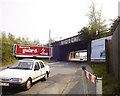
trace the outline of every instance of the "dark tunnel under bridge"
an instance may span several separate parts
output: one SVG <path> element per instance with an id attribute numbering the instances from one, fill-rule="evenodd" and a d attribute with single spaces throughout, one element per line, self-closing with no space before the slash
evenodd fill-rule
<path id="1" fill-rule="evenodd" d="M 89 43 L 85 43 L 79 39 L 78 35 L 71 37 L 63 40 L 52 43 L 53 49 L 53 58 L 58 61 L 68 61 L 70 52 L 74 51 L 83 50 L 87 50 L 87 56 L 88 60 L 87 61 L 91 60 L 90 59 L 90 44 Z"/>

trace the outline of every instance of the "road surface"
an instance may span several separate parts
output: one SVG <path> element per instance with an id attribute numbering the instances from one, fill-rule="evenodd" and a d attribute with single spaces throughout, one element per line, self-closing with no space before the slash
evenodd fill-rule
<path id="1" fill-rule="evenodd" d="M 50 76 L 47 81 L 45 81 L 39 80 L 38 82 L 34 83 L 30 90 L 25 91 L 18 88 L 2 88 L 2 95 L 9 95 L 14 96 L 20 94 L 28 95 L 47 94 L 62 94 L 60 95 L 65 94 L 85 94 L 84 89 L 83 83 L 82 70 L 81 71 L 82 66 L 86 66 L 86 70 L 87 68 L 91 73 L 92 71 L 90 67 L 89 67 L 87 63 L 83 62 L 84 63 L 76 62 L 55 62 L 47 64 L 50 66 Z M 89 94 L 95 94 L 95 88 L 94 84 L 93 84 L 90 82 L 88 82 L 89 88 Z"/>

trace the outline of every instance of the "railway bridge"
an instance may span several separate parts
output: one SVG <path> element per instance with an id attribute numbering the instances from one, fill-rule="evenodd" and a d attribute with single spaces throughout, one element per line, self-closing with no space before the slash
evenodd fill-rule
<path id="1" fill-rule="evenodd" d="M 83 50 L 87 50 L 87 61 L 91 60 L 90 59 L 90 45 L 87 41 L 87 43 L 85 43 L 81 40 L 79 35 L 78 35 L 68 38 L 58 41 L 54 41 L 56 42 L 52 43 L 53 51 L 53 58 L 58 61 L 68 61 L 69 60 L 69 56 L 70 52 L 74 51 Z"/>

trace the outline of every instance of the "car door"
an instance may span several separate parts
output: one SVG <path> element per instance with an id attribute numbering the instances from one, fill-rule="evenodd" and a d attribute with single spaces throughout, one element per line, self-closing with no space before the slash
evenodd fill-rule
<path id="1" fill-rule="evenodd" d="M 45 64 L 44 66 L 43 62 L 39 61 L 41 69 L 39 69 L 43 72 L 41 73 L 44 74 L 46 73 Z"/>
<path id="2" fill-rule="evenodd" d="M 41 79 L 41 75 L 42 73 L 40 69 L 41 69 L 40 66 L 39 62 L 35 62 L 34 69 L 34 76 L 33 80 L 36 81 L 40 79 Z"/>

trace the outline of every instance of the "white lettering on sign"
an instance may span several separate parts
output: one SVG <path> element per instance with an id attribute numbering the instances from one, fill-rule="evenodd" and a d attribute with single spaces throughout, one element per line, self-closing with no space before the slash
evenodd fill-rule
<path id="1" fill-rule="evenodd" d="M 33 53 L 31 52 L 37 53 L 37 49 L 23 49 L 23 53 L 29 52 L 27 53 Z"/>
<path id="2" fill-rule="evenodd" d="M 23 54 L 27 52 L 28 53 L 33 53 L 31 52 L 38 53 L 37 49 L 30 49 L 30 47 L 25 47 L 19 46 L 19 48 L 29 48 L 27 49 L 23 49 Z"/>
<path id="3" fill-rule="evenodd" d="M 48 53 L 45 53 L 45 49 L 43 47 L 41 51 L 43 52 L 39 54 L 43 55 L 48 55 Z"/>
<path id="4" fill-rule="evenodd" d="M 74 36 L 76 37 L 69 38 L 65 40 L 63 40 L 61 41 L 61 45 L 64 45 L 76 42 L 80 41 L 80 40 L 78 36 Z"/>
<path id="5" fill-rule="evenodd" d="M 25 47 L 19 46 L 19 48 L 29 48 L 30 50 L 30 47 Z"/>

